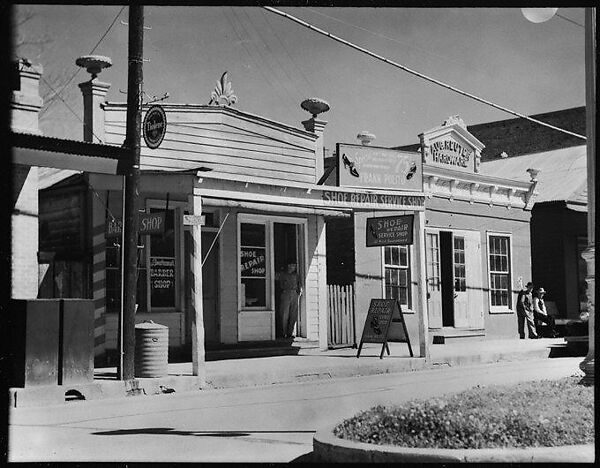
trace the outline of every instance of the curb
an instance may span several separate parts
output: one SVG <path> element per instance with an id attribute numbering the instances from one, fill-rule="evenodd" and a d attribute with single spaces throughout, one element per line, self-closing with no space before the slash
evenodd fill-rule
<path id="1" fill-rule="evenodd" d="M 106 380 L 96 380 L 92 382 L 57 386 L 37 386 L 9 389 L 9 407 L 24 407 L 57 405 L 66 404 L 66 392 L 73 391 L 79 394 L 81 398 L 89 401 L 96 400 L 199 391 L 205 389 L 220 389 L 294 383 L 373 375 L 391 374 L 458 366 L 502 362 L 516 361 L 524 359 L 543 359 L 549 357 L 549 348 L 522 351 L 493 352 L 468 355 L 457 355 L 437 358 L 427 363 L 423 358 L 379 359 L 364 360 L 350 359 L 346 365 L 328 366 L 324 365 L 301 369 L 275 369 L 258 371 L 250 369 L 233 373 L 208 374 L 204 383 L 201 377 L 188 375 L 173 375 L 157 378 L 139 378 L 128 381 Z"/>
<path id="2" fill-rule="evenodd" d="M 334 424 L 316 432 L 313 438 L 313 450 L 318 462 L 380 463 L 402 462 L 419 463 L 455 463 L 459 462 L 480 463 L 492 462 L 497 463 L 516 463 L 535 462 L 558 463 L 595 463 L 595 444 L 550 447 L 514 448 L 464 449 L 411 448 L 388 445 L 377 445 L 347 440 L 336 437 L 333 433 Z"/>

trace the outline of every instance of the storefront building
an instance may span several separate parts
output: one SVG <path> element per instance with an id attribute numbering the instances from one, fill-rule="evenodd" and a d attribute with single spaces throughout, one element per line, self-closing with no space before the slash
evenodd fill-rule
<path id="1" fill-rule="evenodd" d="M 316 112 L 298 129 L 232 108 L 233 96 L 221 94 L 219 88 L 211 105 L 163 104 L 167 119 L 166 135 L 158 148 L 152 149 L 142 143 L 140 195 L 141 223 L 136 322 L 151 320 L 169 327 L 170 352 L 188 354 L 193 338 L 191 325 L 201 309 L 204 342 L 207 350 L 237 343 L 274 341 L 280 338 L 279 293 L 276 275 L 290 262 L 297 263 L 303 285 L 296 328 L 296 339 L 312 341 L 322 349 L 327 349 L 326 219 L 350 218 L 355 210 L 401 210 L 421 213 L 425 204 L 421 185 L 415 190 L 349 188 L 319 185 L 324 170 L 322 136 L 326 122 L 318 119 Z M 88 250 L 81 258 L 87 259 L 89 292 L 96 306 L 95 351 L 99 360 L 116 352 L 120 296 L 120 222 L 122 207 L 122 177 L 104 174 L 81 173 L 73 175 L 40 191 L 40 219 L 46 233 L 60 232 L 61 239 L 69 239 L 69 229 L 87 237 Z M 94 134 L 108 144 L 120 146 L 125 138 L 126 104 L 104 103 L 101 91 L 107 92 L 109 85 L 96 84 L 90 119 L 94 124 Z M 74 209 L 85 230 L 64 218 L 75 219 Z M 201 270 L 202 286 L 200 291 L 194 278 Z"/>
<path id="2" fill-rule="evenodd" d="M 480 174 L 480 157 L 484 145 L 468 132 L 461 119 L 455 117 L 447 120 L 441 125 L 420 135 L 420 149 L 402 147 L 397 150 L 412 152 L 422 158 L 425 211 L 418 230 L 424 233 L 424 243 L 405 246 L 365 247 L 367 218 L 390 215 L 382 212 L 355 212 L 353 220 L 335 222 L 338 230 L 347 234 L 327 233 L 336 240 L 328 242 L 329 276 L 333 282 L 355 280 L 356 298 L 356 335 L 360 337 L 371 298 L 397 298 L 401 303 L 413 348 L 423 346 L 422 339 L 438 344 L 453 339 L 473 339 L 511 337 L 517 336 L 516 293 L 531 275 L 529 222 L 537 184 L 534 180 L 524 182 Z M 355 247 L 354 263 L 347 255 L 343 265 L 336 261 L 351 244 Z M 399 324 L 392 324 L 392 339 L 400 334 Z M 420 322 L 425 322 L 426 335 L 420 331 Z M 398 210 L 397 215 L 408 214 Z"/>

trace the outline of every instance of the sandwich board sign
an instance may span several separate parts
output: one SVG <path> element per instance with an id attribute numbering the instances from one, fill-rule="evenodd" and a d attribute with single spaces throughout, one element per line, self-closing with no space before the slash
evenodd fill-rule
<path id="1" fill-rule="evenodd" d="M 397 299 L 377 299 L 373 298 L 371 300 L 357 354 L 358 359 L 360 356 L 361 350 L 364 343 L 381 343 L 382 347 L 380 355 L 381 360 L 385 349 L 390 356 L 388 344 L 387 345 L 389 329 L 392 322 L 398 322 L 402 324 L 403 330 L 403 337 L 399 340 L 394 341 L 406 342 L 408 345 L 410 356 L 413 357 L 413 353 L 409 337 L 400 304 Z"/>

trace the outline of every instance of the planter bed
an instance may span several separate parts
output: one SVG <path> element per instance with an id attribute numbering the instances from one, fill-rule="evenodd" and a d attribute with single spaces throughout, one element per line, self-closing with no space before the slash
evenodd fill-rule
<path id="1" fill-rule="evenodd" d="M 434 397 L 424 400 L 411 400 L 396 406 L 377 406 L 359 413 L 332 427 L 318 432 L 314 439 L 315 454 L 324 460 L 341 461 L 380 461 L 483 462 L 487 461 L 518 462 L 544 461 L 551 462 L 594 461 L 594 401 L 593 388 L 579 384 L 580 376 L 575 375 L 564 379 L 527 382 L 514 385 L 479 386 L 459 393 Z"/>

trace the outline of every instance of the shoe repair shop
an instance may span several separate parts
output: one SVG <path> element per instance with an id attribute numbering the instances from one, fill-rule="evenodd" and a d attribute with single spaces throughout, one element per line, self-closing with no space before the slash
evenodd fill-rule
<path id="1" fill-rule="evenodd" d="M 414 232 L 424 232 L 424 255 L 420 254 L 417 239 L 410 246 L 365 247 L 367 218 L 386 215 L 379 212 L 355 212 L 353 219 L 334 220 L 336 232 L 327 232 L 336 239 L 328 243 L 328 260 L 333 264 L 346 248 L 355 247 L 354 264 L 343 266 L 351 271 L 350 280 L 356 283 L 356 336 L 360 337 L 371 298 L 397 298 L 400 302 L 414 349 L 418 348 L 420 310 L 427 310 L 427 326 L 430 342 L 443 343 L 450 339 L 466 339 L 512 337 L 517 335 L 515 293 L 531 278 L 530 227 L 531 208 L 535 199 L 537 182 L 533 176 L 530 182 L 517 181 L 479 174 L 479 160 L 483 144 L 470 134 L 459 117 L 451 117 L 440 126 L 420 134 L 420 151 L 414 147 L 400 147 L 405 153 L 409 149 L 422 157 L 425 200 L 424 218 Z M 338 154 L 339 180 L 342 185 L 353 168 L 360 172 L 360 164 L 350 165 Z M 393 324 L 389 334 L 392 340 L 401 331 Z"/>

